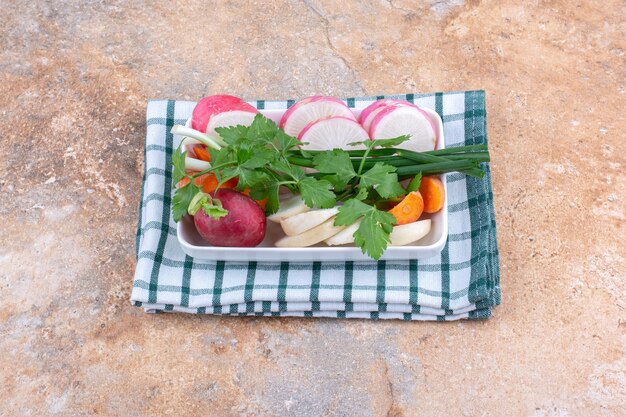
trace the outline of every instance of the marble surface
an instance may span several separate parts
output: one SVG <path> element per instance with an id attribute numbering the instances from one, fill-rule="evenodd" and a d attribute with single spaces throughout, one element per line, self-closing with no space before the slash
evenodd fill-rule
<path id="1" fill-rule="evenodd" d="M 0 415 L 57 415 L 382 416 L 618 416 L 626 410 L 625 154 L 625 5 L 623 1 L 476 1 L 451 0 L 277 1 L 142 1 L 80 2 L 66 1 L 0 2 L 0 309 Z M 147 315 L 129 304 L 145 128 L 144 111 L 149 98 L 197 99 L 211 93 L 226 92 L 247 98 L 286 99 L 321 93 L 342 96 L 477 89 L 487 90 L 488 121 L 502 276 L 503 303 L 487 322 L 421 323 L 330 320 L 193 317 L 184 315 Z"/>

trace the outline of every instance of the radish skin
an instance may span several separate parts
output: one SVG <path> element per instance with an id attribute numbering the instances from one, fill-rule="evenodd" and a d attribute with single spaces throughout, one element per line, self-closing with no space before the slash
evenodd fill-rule
<path id="1" fill-rule="evenodd" d="M 279 240 L 275 244 L 276 247 L 308 247 L 323 241 L 338 233 L 343 230 L 346 226 L 334 226 L 334 217 L 325 222 L 301 234 L 294 236 L 287 236 Z"/>
<path id="2" fill-rule="evenodd" d="M 279 208 L 277 212 L 267 217 L 271 222 L 279 223 L 283 220 L 295 215 L 309 211 L 310 209 L 304 202 L 300 196 L 296 195 L 280 203 Z"/>
<path id="3" fill-rule="evenodd" d="M 324 209 L 308 211 L 294 215 L 285 219 L 281 220 L 281 226 L 284 232 L 288 236 L 293 236 L 298 235 L 321 224 L 330 218 L 338 214 L 338 208 L 330 208 L 328 209 Z"/>

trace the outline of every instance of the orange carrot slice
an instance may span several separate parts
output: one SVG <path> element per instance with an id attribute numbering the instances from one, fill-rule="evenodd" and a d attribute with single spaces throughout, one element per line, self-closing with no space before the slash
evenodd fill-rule
<path id="1" fill-rule="evenodd" d="M 205 148 L 199 146 L 194 149 L 194 151 L 198 159 L 208 162 L 210 162 L 210 155 L 209 151 Z"/>
<path id="2" fill-rule="evenodd" d="M 401 225 L 411 223 L 419 219 L 424 209 L 424 201 L 419 191 L 413 191 L 406 195 L 403 200 L 391 209 L 388 212 L 394 215 L 396 219 L 396 225 Z"/>
<path id="3" fill-rule="evenodd" d="M 438 211 L 443 207 L 445 200 L 445 190 L 443 184 L 438 177 L 427 176 L 422 178 L 419 190 L 423 197 L 424 203 L 424 212 L 429 213 L 434 213 Z"/>

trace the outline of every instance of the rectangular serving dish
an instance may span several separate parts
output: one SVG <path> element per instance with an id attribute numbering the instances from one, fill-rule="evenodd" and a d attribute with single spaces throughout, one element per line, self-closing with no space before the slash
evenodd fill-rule
<path id="1" fill-rule="evenodd" d="M 326 261 L 371 261 L 372 259 L 362 253 L 360 248 L 348 245 L 327 247 L 324 243 L 304 248 L 276 248 L 273 243 L 285 236 L 279 224 L 268 221 L 265 238 L 259 246 L 250 248 L 238 247 L 219 247 L 211 246 L 201 238 L 197 232 L 192 219 L 187 215 L 177 225 L 177 237 L 182 249 L 187 255 L 200 260 L 222 261 L 297 262 Z M 446 201 L 442 210 L 432 215 L 425 214 L 421 219 L 428 218 L 433 219 L 430 233 L 411 246 L 388 247 L 382 256 L 380 260 L 393 260 L 422 259 L 437 255 L 444 248 L 448 234 L 448 210 Z M 445 141 L 442 121 L 438 114 L 430 109 L 423 109 L 434 122 L 437 128 L 437 149 L 445 149 Z M 278 123 L 280 119 L 286 110 L 259 110 L 262 114 Z M 445 175 L 441 175 L 440 178 L 446 190 L 447 201 L 447 187 Z M 177 146 L 183 138 L 175 135 L 173 143 Z M 351 109 L 357 118 L 363 109 Z"/>

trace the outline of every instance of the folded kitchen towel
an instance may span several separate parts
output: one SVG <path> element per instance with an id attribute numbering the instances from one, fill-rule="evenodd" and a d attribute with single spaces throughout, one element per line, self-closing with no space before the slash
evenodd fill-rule
<path id="1" fill-rule="evenodd" d="M 170 131 L 174 124 L 184 124 L 191 114 L 195 103 L 185 101 L 155 100 L 148 103 L 145 161 L 137 235 L 137 262 L 131 299 L 135 306 L 143 307 L 147 312 L 171 311 L 203 314 L 429 320 L 484 319 L 490 316 L 492 307 L 500 303 L 499 266 L 490 172 L 488 165 L 483 167 L 486 173 L 482 180 L 456 173 L 447 175 L 449 220 L 449 234 L 447 243 L 440 254 L 428 259 L 396 261 L 282 263 L 204 261 L 191 258 L 182 251 L 176 237 L 176 226 L 171 217 L 172 177 L 171 172 L 172 151 L 177 145 Z M 485 96 L 483 91 L 386 96 L 406 100 L 437 111 L 442 118 L 447 147 L 487 143 Z M 294 103 L 290 101 L 252 101 L 258 109 L 285 109 Z M 349 107 L 363 107 L 384 96 L 345 99 Z"/>

